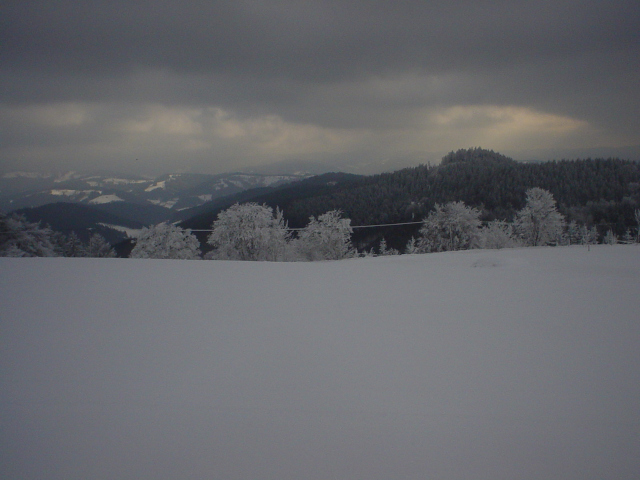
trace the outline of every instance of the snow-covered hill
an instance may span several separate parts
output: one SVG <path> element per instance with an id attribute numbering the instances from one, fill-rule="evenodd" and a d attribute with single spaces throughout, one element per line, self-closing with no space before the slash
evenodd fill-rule
<path id="1" fill-rule="evenodd" d="M 0 210 L 9 211 L 57 202 L 69 202 L 95 204 L 123 201 L 140 204 L 158 205 L 170 209 L 177 210 L 195 207 L 217 198 L 257 187 L 277 186 L 309 177 L 303 174 L 281 175 L 270 175 L 235 173 L 215 175 L 193 174 L 169 174 L 153 179 L 134 177 L 127 177 L 78 172 L 51 173 L 11 172 L 0 175 Z"/>
<path id="2" fill-rule="evenodd" d="M 637 478 L 640 464 L 640 247 L 599 245 L 590 247 L 537 248 L 385 257 L 316 263 L 268 263 L 66 258 L 0 259 L 0 409 L 0 478 L 71 480 L 86 478 L 320 480 L 458 479 L 581 480 Z"/>

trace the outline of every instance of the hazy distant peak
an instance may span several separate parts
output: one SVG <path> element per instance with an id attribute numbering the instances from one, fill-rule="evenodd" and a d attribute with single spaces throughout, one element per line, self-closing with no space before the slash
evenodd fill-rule
<path id="1" fill-rule="evenodd" d="M 456 151 L 452 151 L 442 158 L 441 165 L 447 165 L 455 163 L 474 161 L 500 163 L 517 163 L 514 159 L 493 151 L 494 150 L 488 150 L 478 147 L 465 149 L 460 149 Z"/>

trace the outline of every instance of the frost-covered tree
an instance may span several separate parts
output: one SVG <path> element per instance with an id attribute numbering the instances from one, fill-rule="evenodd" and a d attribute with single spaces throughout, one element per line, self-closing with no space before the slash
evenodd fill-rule
<path id="1" fill-rule="evenodd" d="M 72 232 L 67 235 L 55 231 L 52 237 L 57 246 L 59 253 L 65 257 L 82 257 L 86 256 L 85 246 L 75 232 Z"/>
<path id="2" fill-rule="evenodd" d="M 514 236 L 513 227 L 512 225 L 504 221 L 494 220 L 481 229 L 479 243 L 481 248 L 486 249 L 492 249 L 511 248 L 517 246 L 518 242 Z"/>
<path id="3" fill-rule="evenodd" d="M 95 232 L 90 238 L 85 248 L 85 255 L 89 257 L 98 258 L 113 258 L 117 256 L 111 245 L 107 242 L 105 238 Z"/>
<path id="4" fill-rule="evenodd" d="M 208 243 L 216 249 L 207 258 L 224 260 L 267 261 L 282 261 L 286 259 L 288 246 L 287 242 L 291 238 L 281 210 L 274 211 L 270 206 L 253 203 L 240 204 L 236 203 L 228 209 L 219 213 L 217 219 L 212 225 L 212 232 L 208 238 Z"/>
<path id="5" fill-rule="evenodd" d="M 429 213 L 420 230 L 419 249 L 424 252 L 434 252 L 469 249 L 479 247 L 480 212 L 475 208 L 466 206 L 462 201 L 448 203 L 444 205 L 436 204 L 434 210 Z"/>
<path id="6" fill-rule="evenodd" d="M 399 255 L 399 251 L 396 249 L 388 247 L 387 243 L 385 238 L 382 238 L 382 239 L 379 246 L 379 256 Z"/>
<path id="7" fill-rule="evenodd" d="M 420 253 L 420 249 L 418 248 L 418 244 L 415 238 L 415 237 L 412 236 L 410 240 L 408 242 L 405 248 L 405 254 L 413 254 Z"/>
<path id="8" fill-rule="evenodd" d="M 618 243 L 618 239 L 616 234 L 614 233 L 612 229 L 609 229 L 605 235 L 603 241 L 604 244 L 610 245 L 614 245 Z"/>
<path id="9" fill-rule="evenodd" d="M 580 244 L 590 246 L 588 245 L 596 244 L 598 240 L 598 233 L 596 227 L 590 227 L 590 228 L 585 225 L 581 227 L 580 232 Z"/>
<path id="10" fill-rule="evenodd" d="M 627 229 L 623 235 L 620 241 L 620 243 L 627 244 L 631 244 L 635 243 L 635 239 L 631 231 L 631 229 Z"/>
<path id="11" fill-rule="evenodd" d="M 547 245 L 561 238 L 564 225 L 564 219 L 563 215 L 559 213 L 556 207 L 556 202 L 551 193 L 541 188 L 536 187 L 527 190 L 526 195 L 527 198 L 525 207 L 517 213 L 516 222 L 516 226 L 519 233 L 523 239 L 526 245 L 531 246 Z"/>
<path id="12" fill-rule="evenodd" d="M 296 247 L 300 255 L 306 260 L 336 260 L 354 256 L 354 250 L 351 243 L 351 235 L 353 230 L 350 224 L 351 220 L 347 218 L 342 218 L 342 212 L 339 210 L 332 210 L 321 215 L 316 219 L 314 216 L 310 217 L 308 225 L 299 232 Z"/>
<path id="13" fill-rule="evenodd" d="M 200 257 L 199 244 L 197 239 L 189 230 L 185 230 L 177 226 L 165 222 L 148 228 L 143 228 L 130 255 L 130 258 L 176 259 L 196 259 Z"/>
<path id="14" fill-rule="evenodd" d="M 23 217 L 14 215 L 10 216 L 0 213 L 0 256 L 23 257 L 51 257 L 60 256 L 52 239 L 53 233 L 51 229 L 47 227 L 43 228 L 38 224 L 29 222 Z"/>
<path id="15" fill-rule="evenodd" d="M 573 220 L 567 224 L 565 232 L 563 234 L 563 244 L 568 245 L 575 245 L 581 243 L 581 229 L 575 220 Z"/>

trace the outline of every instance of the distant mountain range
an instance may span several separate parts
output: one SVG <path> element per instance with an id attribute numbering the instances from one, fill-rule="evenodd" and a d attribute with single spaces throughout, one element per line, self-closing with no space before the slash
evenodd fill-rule
<path id="1" fill-rule="evenodd" d="M 310 174 L 295 174 L 273 175 L 246 173 L 234 173 L 213 175 L 201 174 L 168 174 L 152 179 L 132 176 L 109 175 L 73 171 L 61 173 L 12 172 L 0 175 L 0 212 L 18 212 L 31 221 L 41 221 L 50 225 L 53 229 L 67 233 L 73 230 L 82 238 L 97 230 L 111 242 L 125 238 L 128 231 L 164 221 L 176 221 L 191 217 L 218 199 L 254 189 L 264 189 L 269 190 L 310 177 Z"/>
<path id="2" fill-rule="evenodd" d="M 274 187 L 312 176 L 307 174 L 272 175 L 241 173 L 234 173 L 214 175 L 181 173 L 164 175 L 153 179 L 129 176 L 100 175 L 73 171 L 62 173 L 47 173 L 13 172 L 0 176 L 0 211 L 9 211 L 57 202 L 81 203 L 92 205 L 99 205 L 116 202 L 126 202 L 144 205 L 155 205 L 176 211 L 199 206 L 214 199 L 258 187 Z"/>

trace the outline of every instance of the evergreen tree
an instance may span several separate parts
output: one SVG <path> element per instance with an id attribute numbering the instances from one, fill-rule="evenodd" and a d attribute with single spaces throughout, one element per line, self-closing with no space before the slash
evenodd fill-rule
<path id="1" fill-rule="evenodd" d="M 61 234 L 62 245 L 61 243 L 62 256 L 67 257 L 82 257 L 86 256 L 86 252 L 85 247 L 80 239 L 74 231 L 65 236 Z"/>
<path id="2" fill-rule="evenodd" d="M 564 236 L 565 244 L 570 245 L 581 244 L 581 230 L 576 221 L 572 220 L 568 225 Z"/>
<path id="3" fill-rule="evenodd" d="M 580 230 L 580 244 L 589 246 L 597 243 L 598 239 L 598 235 L 597 231 L 595 227 L 590 228 L 586 226 L 582 226 Z"/>
<path id="4" fill-rule="evenodd" d="M 614 245 L 618 243 L 618 239 L 614 232 L 610 228 L 605 235 L 605 236 L 603 240 L 604 244 L 610 245 Z"/>
<path id="5" fill-rule="evenodd" d="M 405 254 L 413 254 L 420 253 L 416 239 L 412 236 L 408 242 L 405 248 Z"/>
<path id="6" fill-rule="evenodd" d="M 39 224 L 27 222 L 24 217 L 16 216 L 10 216 L 0 213 L 0 256 L 23 257 L 53 257 L 60 256 L 55 245 L 52 241 L 53 232 L 48 227 L 42 228 Z"/>
<path id="7" fill-rule="evenodd" d="M 112 258 L 116 257 L 116 253 L 112 247 L 100 234 L 94 233 L 90 238 L 85 248 L 85 252 L 86 256 L 96 258 Z"/>
<path id="8" fill-rule="evenodd" d="M 383 237 L 381 241 L 380 240 L 379 253 L 380 256 L 399 255 L 399 251 L 393 248 L 389 248 L 387 245 L 386 239 Z"/>
<path id="9" fill-rule="evenodd" d="M 624 234 L 621 240 L 621 243 L 627 244 L 631 244 L 635 243 L 635 239 L 630 229 L 627 229 Z"/>

